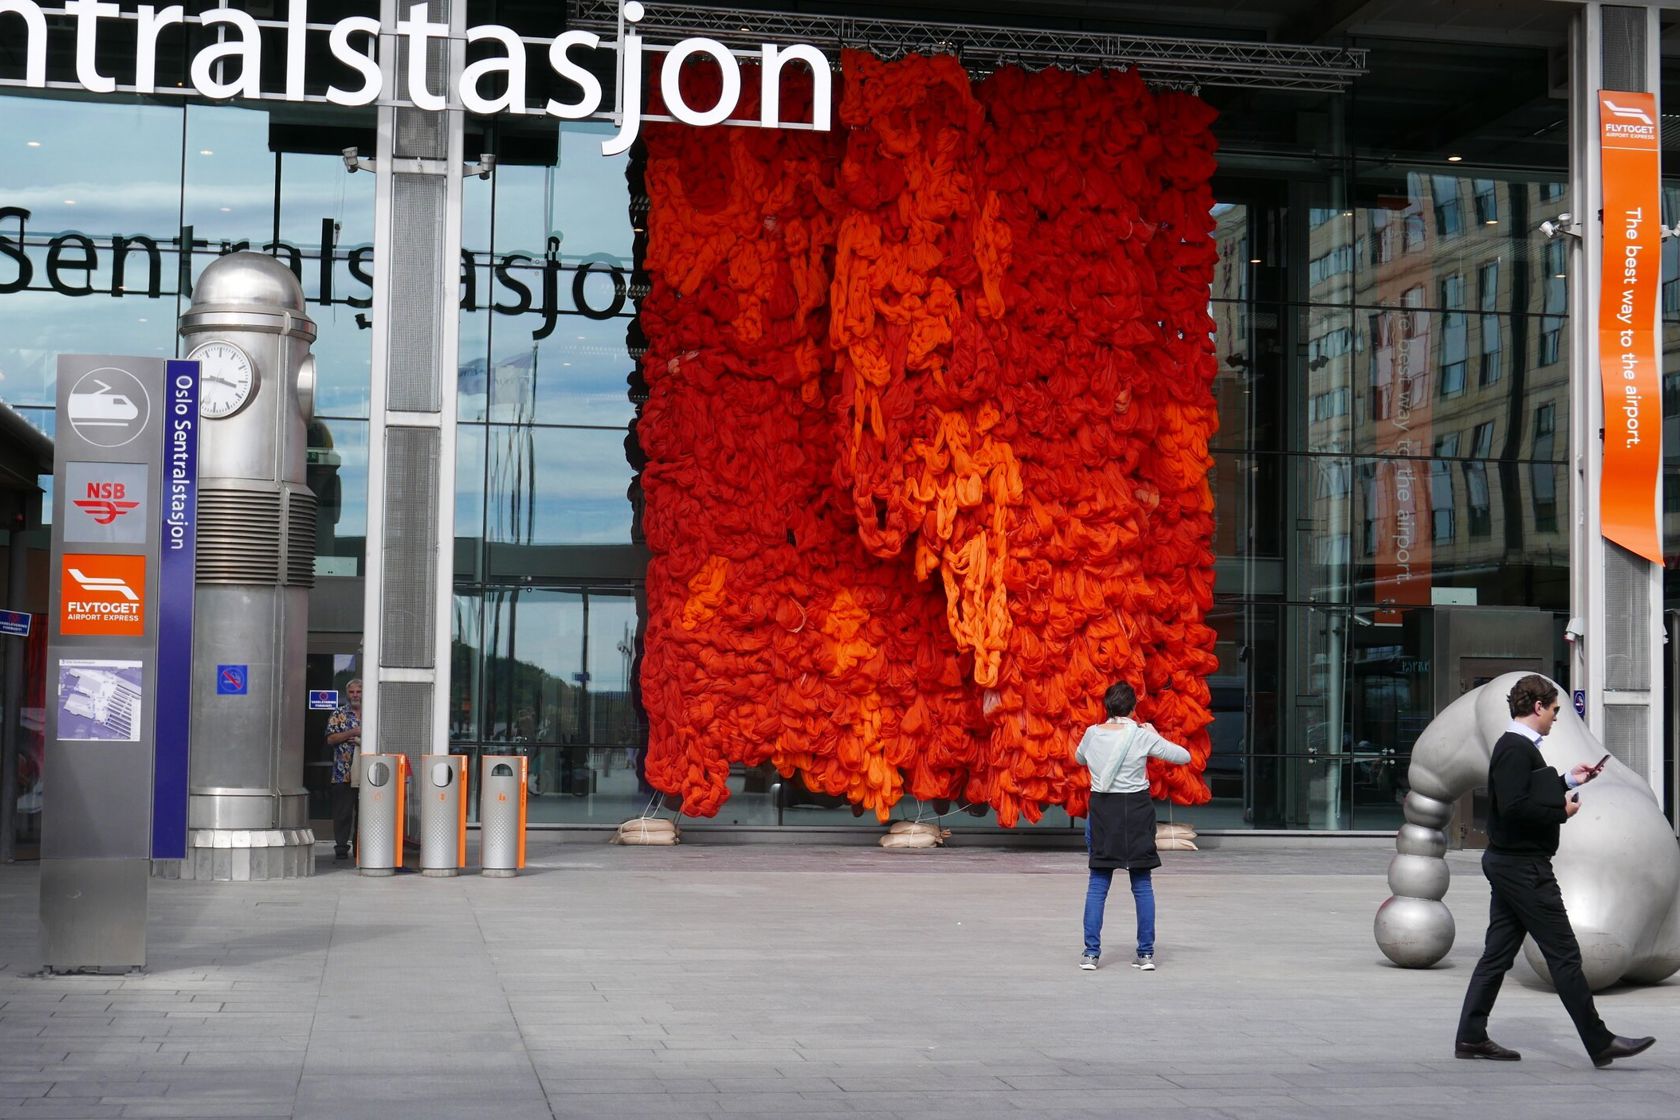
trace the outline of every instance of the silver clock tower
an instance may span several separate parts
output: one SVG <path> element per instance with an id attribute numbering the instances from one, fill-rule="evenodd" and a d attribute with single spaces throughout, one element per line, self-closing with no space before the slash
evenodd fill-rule
<path id="1" fill-rule="evenodd" d="M 305 483 L 306 427 L 313 410 L 315 325 L 305 312 L 304 294 L 294 274 L 275 257 L 238 251 L 208 265 L 178 326 L 189 357 L 200 361 L 199 506 L 193 637 L 193 686 L 187 856 L 180 869 L 182 877 L 236 880 L 306 876 L 313 871 L 313 844 L 302 781 L 308 594 L 313 583 L 316 501 Z"/>

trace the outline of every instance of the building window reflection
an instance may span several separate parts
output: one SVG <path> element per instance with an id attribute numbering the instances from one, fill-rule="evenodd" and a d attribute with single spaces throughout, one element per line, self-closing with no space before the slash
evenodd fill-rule
<path id="1" fill-rule="evenodd" d="M 1434 175 L 1431 179 L 1431 189 L 1433 196 L 1436 231 L 1440 237 L 1449 237 L 1461 233 L 1463 229 L 1463 216 L 1458 179 Z"/>
<path id="2" fill-rule="evenodd" d="M 1369 262 L 1372 266 L 1389 263 L 1393 258 L 1390 213 L 1380 208 L 1369 212 L 1370 233 L 1369 238 Z"/>
<path id="3" fill-rule="evenodd" d="M 1498 193 L 1497 185 L 1493 180 L 1477 179 L 1473 184 L 1476 222 L 1480 225 L 1485 226 L 1497 225 L 1499 218 Z"/>
<path id="4" fill-rule="evenodd" d="M 1548 402 L 1537 407 L 1534 414 L 1533 456 L 1536 461 L 1531 466 L 1531 490 L 1536 532 L 1557 532 L 1558 526 L 1556 467 L 1551 461 L 1555 453 L 1555 404 Z"/>
<path id="5" fill-rule="evenodd" d="M 1421 215 L 1414 213 L 1405 216 L 1402 231 L 1402 252 L 1409 253 L 1424 247 L 1426 241 L 1424 220 Z"/>
<path id="6" fill-rule="evenodd" d="M 1452 477 L 1450 460 L 1458 455 L 1459 433 L 1453 432 L 1437 437 L 1434 447 L 1434 458 L 1430 465 L 1431 536 L 1434 543 L 1450 542 L 1455 536 L 1455 516 Z"/>
<path id="7" fill-rule="evenodd" d="M 1501 376 L 1503 318 L 1497 313 L 1499 306 L 1499 261 L 1490 261 L 1478 269 L 1478 304 L 1480 311 L 1480 361 L 1478 373 L 1478 386 L 1484 388 L 1497 383 Z"/>
<path id="8" fill-rule="evenodd" d="M 1463 463 L 1466 491 L 1466 502 L 1468 533 L 1472 538 L 1490 536 L 1492 529 L 1491 503 L 1487 477 L 1487 459 L 1492 455 L 1493 421 L 1486 421 L 1475 426 L 1472 432 L 1469 451 L 1470 461 Z"/>
<path id="9" fill-rule="evenodd" d="M 1540 341 L 1539 366 L 1557 364 L 1563 353 L 1562 343 L 1567 294 L 1566 289 L 1566 272 L 1567 250 L 1561 239 L 1546 242 L 1543 256 L 1544 266 L 1542 319 Z"/>
<path id="10" fill-rule="evenodd" d="M 1441 313 L 1440 372 L 1441 396 L 1450 397 L 1463 393 L 1466 387 L 1468 326 L 1464 310 L 1464 277 L 1455 274 L 1444 278 L 1440 283 Z"/>

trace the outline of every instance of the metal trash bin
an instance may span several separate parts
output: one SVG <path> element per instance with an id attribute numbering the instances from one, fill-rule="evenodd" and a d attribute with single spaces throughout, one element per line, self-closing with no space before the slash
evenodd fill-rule
<path id="1" fill-rule="evenodd" d="M 408 757 L 400 754 L 370 754 L 363 758 L 363 771 L 358 801 L 357 864 L 363 876 L 390 876 L 402 863 L 408 770 Z"/>
<path id="2" fill-rule="evenodd" d="M 420 802 L 420 867 L 423 875 L 434 877 L 455 876 L 466 864 L 467 797 L 465 789 L 467 758 L 463 755 L 422 755 L 419 764 L 421 778 L 417 785 Z"/>
<path id="3" fill-rule="evenodd" d="M 527 805 L 527 759 L 522 756 L 485 755 L 481 760 L 480 801 L 480 860 L 483 874 L 492 877 L 513 877 L 525 864 Z"/>

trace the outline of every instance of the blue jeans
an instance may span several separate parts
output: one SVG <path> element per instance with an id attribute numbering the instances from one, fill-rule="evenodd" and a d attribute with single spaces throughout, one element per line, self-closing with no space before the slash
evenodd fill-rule
<path id="1" fill-rule="evenodd" d="M 1114 873 L 1113 869 L 1091 869 L 1084 911 L 1084 953 L 1097 957 L 1101 951 L 1101 932 L 1107 898 Z M 1128 871 L 1136 911 L 1137 927 L 1137 952 L 1139 956 L 1153 955 L 1155 928 L 1155 902 L 1150 869 Z M 1087 820 L 1086 835 L 1088 851 L 1090 846 L 1090 824 Z"/>

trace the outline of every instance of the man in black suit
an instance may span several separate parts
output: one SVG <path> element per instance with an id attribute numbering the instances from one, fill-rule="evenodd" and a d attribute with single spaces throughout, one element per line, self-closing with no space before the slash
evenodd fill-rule
<path id="1" fill-rule="evenodd" d="M 1504 977 L 1527 934 L 1533 936 L 1545 959 L 1556 990 L 1596 1067 L 1643 1052 L 1656 1041 L 1651 1037 L 1634 1039 L 1613 1035 L 1599 1018 L 1582 968 L 1580 951 L 1550 862 L 1557 849 L 1560 826 L 1579 810 L 1578 795 L 1566 792 L 1596 777 L 1598 770 L 1584 763 L 1575 766 L 1566 778 L 1545 763 L 1538 745 L 1551 730 L 1561 707 L 1557 687 L 1540 675 L 1521 677 L 1507 697 L 1513 721 L 1494 746 L 1489 766 L 1489 844 L 1481 862 L 1491 887 L 1491 914 L 1484 952 L 1471 977 L 1457 1030 L 1456 1058 L 1519 1061 L 1521 1055 L 1490 1040 L 1486 1026 Z"/>

